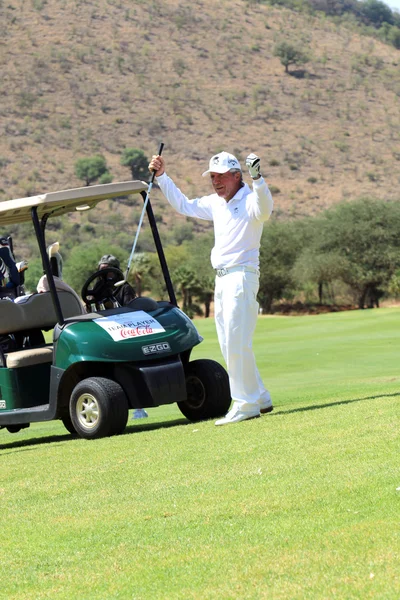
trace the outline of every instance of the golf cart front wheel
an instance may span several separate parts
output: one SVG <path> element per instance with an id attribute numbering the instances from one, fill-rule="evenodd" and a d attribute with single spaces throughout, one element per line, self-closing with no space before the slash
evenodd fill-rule
<path id="1" fill-rule="evenodd" d="M 88 439 L 92 439 L 119 434 L 124 431 L 128 417 L 128 403 L 124 392 L 120 385 L 112 380 L 99 377 L 86 378 L 78 383 L 71 394 L 70 403 L 70 413 L 72 425 L 79 436 Z"/>
<path id="2" fill-rule="evenodd" d="M 205 359 L 201 359 L 190 362 L 186 369 L 186 377 L 187 399 L 177 405 L 185 417 L 194 422 L 209 419 L 216 418 L 225 415 L 229 408 L 231 401 L 231 396 L 228 375 L 224 367 L 214 360 Z"/>

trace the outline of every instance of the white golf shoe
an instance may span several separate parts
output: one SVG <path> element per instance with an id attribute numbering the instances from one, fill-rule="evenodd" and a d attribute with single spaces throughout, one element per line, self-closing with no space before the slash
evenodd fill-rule
<path id="1" fill-rule="evenodd" d="M 260 404 L 260 413 L 263 414 L 269 413 L 273 411 L 273 406 L 271 400 L 269 403 L 265 402 Z"/>
<path id="2" fill-rule="evenodd" d="M 215 424 L 216 426 L 234 423 L 255 418 L 259 418 L 260 414 L 259 410 L 255 411 L 240 411 L 237 407 L 233 407 L 224 417 L 216 421 Z"/>
<path id="3" fill-rule="evenodd" d="M 263 414 L 272 412 L 273 408 L 272 402 L 270 394 L 266 389 L 259 400 L 260 413 Z"/>

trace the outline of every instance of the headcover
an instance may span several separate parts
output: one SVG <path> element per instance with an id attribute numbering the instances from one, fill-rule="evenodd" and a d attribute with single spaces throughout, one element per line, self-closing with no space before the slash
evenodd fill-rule
<path id="1" fill-rule="evenodd" d="M 47 251 L 49 258 L 51 270 L 53 275 L 62 279 L 63 260 L 61 254 L 58 252 L 59 248 L 59 243 L 55 242 L 47 247 Z"/>
<path id="2" fill-rule="evenodd" d="M 120 269 L 120 261 L 114 256 L 110 254 L 108 254 L 103 256 L 100 260 L 98 264 L 99 270 L 101 267 L 101 265 L 105 264 L 111 267 L 115 268 Z"/>
<path id="3" fill-rule="evenodd" d="M 2 280 L 9 278 L 8 286 L 15 287 L 20 284 L 20 278 L 15 262 L 8 245 L 0 245 L 0 276 Z"/>

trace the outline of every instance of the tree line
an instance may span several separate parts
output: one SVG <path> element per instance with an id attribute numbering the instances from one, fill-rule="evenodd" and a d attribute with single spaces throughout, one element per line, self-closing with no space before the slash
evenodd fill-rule
<path id="1" fill-rule="evenodd" d="M 293 298 L 300 295 L 306 298 L 312 296 L 320 303 L 335 303 L 338 294 L 345 294 L 358 308 L 379 307 L 379 300 L 386 295 L 398 295 L 400 276 L 400 203 L 362 198 L 355 201 L 342 203 L 326 210 L 318 216 L 288 222 L 272 221 L 265 229 L 261 249 L 261 271 L 260 300 L 266 311 L 270 311 L 274 301 Z"/>
<path id="2" fill-rule="evenodd" d="M 361 308 L 378 307 L 383 296 L 400 296 L 400 203 L 365 198 L 332 206 L 317 216 L 288 220 L 273 217 L 265 224 L 260 249 L 260 275 L 259 303 L 265 313 L 273 312 L 279 303 L 293 303 L 297 301 L 315 304 L 351 304 Z M 189 316 L 200 315 L 209 316 L 213 297 L 215 274 L 210 263 L 210 254 L 213 243 L 212 231 L 194 237 L 189 226 L 182 237 L 164 230 L 161 236 L 167 261 L 179 304 Z M 96 270 L 99 258 L 105 253 L 114 254 L 121 262 L 121 269 L 125 271 L 132 241 L 131 236 L 126 233 L 97 236 L 89 235 L 71 243 L 71 239 L 63 241 L 64 234 L 61 230 L 52 234 L 60 234 L 61 250 L 64 260 L 63 278 L 79 292 L 88 276 Z M 138 251 L 134 257 L 128 280 L 135 288 L 138 295 L 149 295 L 159 299 L 168 299 L 155 250 L 147 239 L 145 251 L 139 237 Z M 33 291 L 42 272 L 40 258 L 29 260 L 27 275 L 27 287 Z"/>
<path id="3" fill-rule="evenodd" d="M 400 50 L 400 13 L 396 11 L 392 11 L 390 7 L 380 0 L 253 0 L 254 2 L 282 6 L 301 12 L 312 13 L 323 13 L 337 21 L 344 23 L 348 22 L 357 24 L 361 31 L 395 47 Z"/>
<path id="4" fill-rule="evenodd" d="M 104 184 L 112 182 L 113 178 L 104 156 L 100 154 L 90 157 L 79 158 L 75 163 L 74 167 L 75 175 L 88 186 L 96 181 L 100 184 Z M 142 180 L 146 181 L 149 177 L 148 164 L 150 162 L 142 150 L 135 148 L 125 148 L 121 156 L 120 162 L 122 166 L 129 168 L 132 180 Z"/>

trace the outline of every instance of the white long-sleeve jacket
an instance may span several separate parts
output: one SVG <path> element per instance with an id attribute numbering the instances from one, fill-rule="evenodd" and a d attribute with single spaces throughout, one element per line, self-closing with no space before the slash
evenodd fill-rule
<path id="1" fill-rule="evenodd" d="M 160 188 L 170 204 L 181 214 L 206 220 L 212 220 L 214 224 L 215 244 L 211 253 L 211 261 L 213 268 L 217 269 L 240 265 L 259 268 L 259 250 L 264 220 L 268 220 L 273 210 L 273 200 L 269 188 L 262 177 L 253 182 L 253 191 L 246 183 L 241 187 L 233 198 L 227 202 L 215 193 L 210 195 L 190 200 L 183 194 L 166 173 L 157 178 Z"/>

